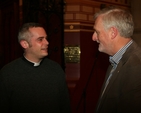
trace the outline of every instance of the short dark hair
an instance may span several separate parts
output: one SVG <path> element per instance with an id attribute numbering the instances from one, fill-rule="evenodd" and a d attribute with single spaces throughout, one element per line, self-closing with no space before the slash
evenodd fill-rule
<path id="1" fill-rule="evenodd" d="M 29 32 L 29 28 L 38 27 L 42 27 L 43 28 L 42 24 L 38 23 L 31 22 L 29 23 L 22 24 L 24 25 L 19 29 L 18 38 L 19 43 L 21 40 L 27 40 L 25 41 L 29 40 L 29 39 L 31 35 L 30 30 Z"/>

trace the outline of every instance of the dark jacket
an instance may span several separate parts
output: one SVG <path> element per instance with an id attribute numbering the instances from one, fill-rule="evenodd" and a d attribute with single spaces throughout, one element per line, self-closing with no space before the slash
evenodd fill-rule
<path id="1" fill-rule="evenodd" d="M 141 113 L 141 48 L 134 42 L 133 42 L 124 54 L 119 63 L 110 80 L 109 85 L 108 85 L 104 94 L 100 102 L 98 110 L 97 109 L 96 113 Z M 109 68 L 108 68 L 105 80 L 106 81 L 112 67 L 110 65 Z M 103 88 L 102 89 L 103 91 Z"/>

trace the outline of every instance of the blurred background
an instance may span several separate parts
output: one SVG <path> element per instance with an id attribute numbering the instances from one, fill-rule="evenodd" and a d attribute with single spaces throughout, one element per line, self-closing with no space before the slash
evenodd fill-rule
<path id="1" fill-rule="evenodd" d="M 68 87 L 71 101 L 72 113 L 93 113 L 95 107 L 99 96 L 100 91 L 105 75 L 105 73 L 109 64 L 108 55 L 103 53 L 99 53 L 97 49 L 97 43 L 92 41 L 93 27 L 93 17 L 94 13 L 100 10 L 105 7 L 114 6 L 122 8 L 131 11 L 134 19 L 135 25 L 135 29 L 133 39 L 141 46 L 141 14 L 140 16 L 141 9 L 141 0 L 0 0 L 0 69 L 6 64 L 15 59 L 23 55 L 23 51 L 18 42 L 17 37 L 18 31 L 22 24 L 28 22 L 38 22 L 44 25 L 48 35 L 49 47 L 49 53 L 48 58 L 52 59 L 60 64 L 65 72 L 66 76 L 66 80 Z"/>

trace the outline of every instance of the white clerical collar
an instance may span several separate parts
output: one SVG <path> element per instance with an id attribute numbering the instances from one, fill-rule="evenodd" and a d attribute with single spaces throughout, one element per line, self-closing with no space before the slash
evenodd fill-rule
<path id="1" fill-rule="evenodd" d="M 30 62 L 34 64 L 34 66 L 39 66 L 41 61 L 37 63 L 38 62 L 34 62 L 28 59 L 24 56 L 25 59 Z"/>

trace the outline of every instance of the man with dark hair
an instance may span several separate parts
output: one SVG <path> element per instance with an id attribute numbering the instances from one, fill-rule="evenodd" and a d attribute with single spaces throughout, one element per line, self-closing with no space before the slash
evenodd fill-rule
<path id="1" fill-rule="evenodd" d="M 18 39 L 20 44 L 24 50 L 24 52 L 23 57 L 19 58 L 15 60 L 3 67 L 0 71 L 0 112 L 3 113 L 70 113 L 70 104 L 69 95 L 66 83 L 64 71 L 62 69 L 59 64 L 51 60 L 46 57 L 48 54 L 48 47 L 49 43 L 47 40 L 47 36 L 46 32 L 42 26 L 40 24 L 36 23 L 27 23 L 22 26 L 22 27 L 19 32 Z"/>

